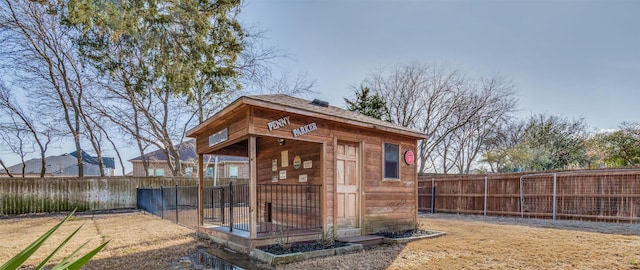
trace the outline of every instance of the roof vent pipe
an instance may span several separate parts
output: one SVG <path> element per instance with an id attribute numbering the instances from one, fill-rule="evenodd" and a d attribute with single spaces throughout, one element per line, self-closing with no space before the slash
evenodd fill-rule
<path id="1" fill-rule="evenodd" d="M 317 106 L 326 107 L 330 106 L 329 105 L 329 102 L 320 100 L 319 99 L 315 99 L 310 103 Z"/>

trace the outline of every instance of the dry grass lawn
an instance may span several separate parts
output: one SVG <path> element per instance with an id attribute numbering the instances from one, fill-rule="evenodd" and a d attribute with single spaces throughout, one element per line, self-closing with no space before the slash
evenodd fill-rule
<path id="1" fill-rule="evenodd" d="M 88 216 L 82 215 L 74 216 L 71 220 L 64 224 L 26 264 L 27 268 L 32 268 L 48 255 L 63 239 L 79 226 L 84 226 L 65 249 L 61 251 L 59 256 L 54 257 L 53 262 L 59 262 L 64 255 L 68 255 L 85 241 L 90 240 L 83 254 L 107 240 L 112 240 L 85 268 L 90 269 L 159 269 L 166 268 L 171 261 L 178 261 L 179 257 L 193 253 L 196 249 L 195 235 L 194 231 L 147 214 L 137 212 L 133 213 Z M 49 216 L 30 218 L 0 219 L 0 234 L 3 238 L 0 242 L 0 264 L 4 263 L 12 256 L 19 252 L 61 220 L 64 216 Z"/>
<path id="2" fill-rule="evenodd" d="M 390 265 L 389 269 L 545 269 L 640 269 L 640 235 L 633 236 L 558 229 L 540 228 L 516 225 L 501 225 L 485 222 L 430 219 L 423 219 L 422 222 L 426 228 L 447 232 L 446 236 L 440 238 L 418 241 L 407 244 Z"/>
<path id="3" fill-rule="evenodd" d="M 424 229 L 447 232 L 447 236 L 411 242 L 405 245 L 381 247 L 367 250 L 361 253 L 345 255 L 334 258 L 324 258 L 277 267 L 285 269 L 441 269 L 640 269 L 640 235 L 636 225 L 629 231 L 630 224 L 587 223 L 602 227 L 603 231 L 618 231 L 633 235 L 592 232 L 570 229 L 556 229 L 521 225 L 505 224 L 500 219 L 490 218 L 466 218 L 454 215 L 438 215 L 420 219 Z M 536 221 L 521 219 L 513 219 L 511 223 L 562 224 L 558 222 L 548 221 Z"/>
<path id="4" fill-rule="evenodd" d="M 398 246 L 384 246 L 359 253 L 312 260 L 276 267 L 280 269 L 492 269 L 640 269 L 640 235 L 609 234 L 566 229 L 556 229 L 507 224 L 478 220 L 463 220 L 435 216 L 421 219 L 425 229 L 448 232 L 444 237 L 421 240 Z M 90 269 L 158 269 L 177 268 L 180 257 L 194 253 L 199 244 L 194 238 L 194 231 L 147 214 L 135 213 L 88 216 L 78 216 L 63 226 L 59 232 L 27 264 L 32 266 L 76 227 L 85 224 L 72 245 L 61 254 L 67 254 L 82 241 L 91 240 L 89 246 L 93 248 L 108 238 L 112 242 L 85 268 Z M 0 219 L 0 265 L 42 234 L 63 217 L 42 217 Z M 60 257 L 53 260 L 59 261 Z"/>

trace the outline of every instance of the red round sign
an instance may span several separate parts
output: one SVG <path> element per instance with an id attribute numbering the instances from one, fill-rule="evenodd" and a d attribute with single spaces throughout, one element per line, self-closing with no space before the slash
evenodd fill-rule
<path id="1" fill-rule="evenodd" d="M 412 150 L 406 150 L 404 154 L 404 158 L 405 162 L 409 165 L 412 165 L 414 163 L 415 159 L 414 154 Z"/>

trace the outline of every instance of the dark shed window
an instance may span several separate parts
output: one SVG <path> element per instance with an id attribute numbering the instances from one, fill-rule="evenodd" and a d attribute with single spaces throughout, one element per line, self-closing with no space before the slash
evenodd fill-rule
<path id="1" fill-rule="evenodd" d="M 395 144 L 385 143 L 384 146 L 384 177 L 388 178 L 399 179 L 399 145 Z"/>

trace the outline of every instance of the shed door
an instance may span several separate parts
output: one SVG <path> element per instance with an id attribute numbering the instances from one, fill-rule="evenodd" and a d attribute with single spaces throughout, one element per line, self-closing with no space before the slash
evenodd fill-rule
<path id="1" fill-rule="evenodd" d="M 354 143 L 347 143 L 341 142 L 337 144 L 336 158 L 337 162 L 336 166 L 336 191 L 337 207 L 336 224 L 337 228 L 354 228 L 358 227 L 359 205 L 359 167 L 358 144 Z"/>

